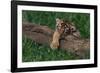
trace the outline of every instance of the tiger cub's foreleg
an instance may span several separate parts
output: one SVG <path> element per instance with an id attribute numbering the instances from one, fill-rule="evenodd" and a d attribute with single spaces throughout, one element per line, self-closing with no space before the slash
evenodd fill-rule
<path id="1" fill-rule="evenodd" d="M 57 49 L 59 47 L 59 43 L 60 35 L 58 31 L 55 31 L 53 35 L 53 38 L 51 43 L 50 46 L 52 49 Z"/>

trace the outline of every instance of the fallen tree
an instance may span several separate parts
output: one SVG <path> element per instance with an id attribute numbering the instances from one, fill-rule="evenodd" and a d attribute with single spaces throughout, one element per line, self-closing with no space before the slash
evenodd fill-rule
<path id="1" fill-rule="evenodd" d="M 31 23 L 23 22 L 22 27 L 22 31 L 23 35 L 27 37 L 40 44 L 44 44 L 43 45 L 45 44 L 50 45 L 53 33 L 54 33 L 54 30 L 50 29 L 48 26 L 44 26 L 38 25 Z M 75 36 L 69 35 L 70 36 L 65 36 L 64 40 L 63 38 L 61 38 L 60 43 L 60 48 L 72 53 L 74 53 L 76 55 L 81 56 L 79 57 L 84 58 L 88 53 L 89 55 L 90 45 L 90 40 L 89 39 L 77 38 Z"/>

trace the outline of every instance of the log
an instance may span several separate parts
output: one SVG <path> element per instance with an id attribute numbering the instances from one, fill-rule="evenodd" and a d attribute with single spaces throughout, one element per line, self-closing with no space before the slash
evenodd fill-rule
<path id="1" fill-rule="evenodd" d="M 52 42 L 52 38 L 54 31 L 55 30 L 53 30 L 47 26 L 43 26 L 32 23 L 27 22 L 23 22 L 22 25 L 22 31 L 23 35 L 31 39 L 35 42 L 40 43 L 38 44 L 43 44 L 44 45 L 45 44 L 50 46 L 51 40 Z M 60 41 L 60 47 L 58 48 L 63 49 L 74 54 L 79 56 L 80 58 L 84 58 L 86 55 L 90 53 L 90 39 L 76 38 L 76 37 L 72 35 L 69 35 L 65 36 L 65 38 L 61 38 Z"/>

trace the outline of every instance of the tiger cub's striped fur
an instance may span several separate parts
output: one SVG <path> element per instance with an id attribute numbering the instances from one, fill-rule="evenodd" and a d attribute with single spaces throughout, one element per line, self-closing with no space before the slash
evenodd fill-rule
<path id="1" fill-rule="evenodd" d="M 56 26 L 55 31 L 53 35 L 52 41 L 50 45 L 51 48 L 53 49 L 57 49 L 59 46 L 59 39 L 60 39 L 62 35 L 69 35 L 80 36 L 80 34 L 76 29 L 75 25 L 72 23 L 67 21 L 61 20 L 63 19 L 56 18 Z"/>

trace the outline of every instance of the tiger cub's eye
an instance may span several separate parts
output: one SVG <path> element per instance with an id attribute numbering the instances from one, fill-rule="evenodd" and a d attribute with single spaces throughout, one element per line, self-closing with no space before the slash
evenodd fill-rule
<path id="1" fill-rule="evenodd" d="M 71 27 L 72 32 L 76 32 L 76 29 L 72 27 L 72 29 Z"/>
<path id="2" fill-rule="evenodd" d="M 66 25 L 64 24 L 66 23 L 61 23 L 62 26 Z"/>

